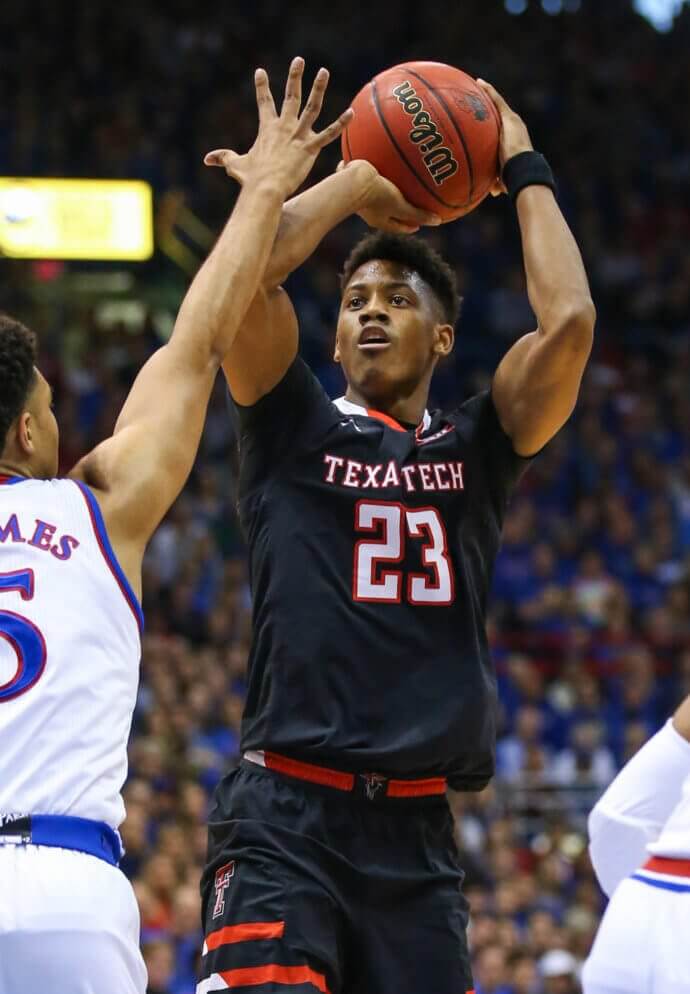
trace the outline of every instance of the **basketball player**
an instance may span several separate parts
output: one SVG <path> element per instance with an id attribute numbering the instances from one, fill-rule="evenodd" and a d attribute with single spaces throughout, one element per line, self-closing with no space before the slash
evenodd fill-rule
<path id="1" fill-rule="evenodd" d="M 426 403 L 434 367 L 452 350 L 458 299 L 452 271 L 425 243 L 393 233 L 410 228 L 369 197 L 372 167 L 357 161 L 287 204 L 264 283 L 223 365 L 238 418 L 240 446 L 239 514 L 248 540 L 254 609 L 248 693 L 242 731 L 244 760 L 218 787 L 210 824 L 209 862 L 202 885 L 206 935 L 198 994 L 248 987 L 257 994 L 286 990 L 294 994 L 458 994 L 472 989 L 465 934 L 467 915 L 445 789 L 481 790 L 494 772 L 495 684 L 485 633 L 486 601 L 506 503 L 526 463 L 561 428 L 573 409 L 592 342 L 594 311 L 580 254 L 555 200 L 553 174 L 533 148 L 525 124 L 487 83 L 483 91 L 500 113 L 502 182 L 515 202 L 521 231 L 528 291 L 539 327 L 513 345 L 496 371 L 491 388 L 446 412 L 429 413 Z M 345 396 L 332 402 L 297 353 L 298 321 L 280 282 L 309 256 L 329 229 L 357 210 L 372 223 L 391 229 L 358 243 L 345 265 L 334 352 L 348 382 Z M 219 149 L 206 159 L 243 181 L 243 158 Z"/>
<path id="2" fill-rule="evenodd" d="M 196 454 L 210 392 L 223 356 L 228 352 L 260 282 L 279 224 L 283 201 L 306 177 L 320 149 L 338 135 L 350 116 L 349 111 L 318 135 L 311 129 L 320 110 L 328 74 L 320 69 L 306 107 L 300 114 L 303 61 L 291 64 L 282 112 L 276 114 L 264 70 L 256 71 L 259 134 L 246 159 L 247 178 L 230 220 L 182 304 L 170 342 L 148 361 L 135 381 L 111 436 L 81 460 L 67 479 L 55 479 L 58 462 L 58 429 L 51 407 L 51 388 L 35 366 L 34 336 L 15 319 L 0 317 L 0 924 L 0 994 L 34 994 L 48 990 L 66 994 L 144 994 L 147 976 L 138 947 L 139 921 L 133 890 L 117 867 L 122 851 L 117 829 L 125 814 L 120 792 L 127 771 L 126 746 L 136 695 L 142 619 L 140 604 L 142 558 L 147 541 L 185 483 Z"/>
<path id="3" fill-rule="evenodd" d="M 585 994 L 690 994 L 690 955 L 682 939 L 690 923 L 690 696 L 683 701 L 670 721 L 639 750 L 620 772 L 592 810 L 589 820 L 590 854 L 599 881 L 610 900 L 583 974 Z"/>

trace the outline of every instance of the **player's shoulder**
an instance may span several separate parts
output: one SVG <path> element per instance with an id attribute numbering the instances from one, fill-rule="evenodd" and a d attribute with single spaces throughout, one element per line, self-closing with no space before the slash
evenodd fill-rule
<path id="1" fill-rule="evenodd" d="M 437 423 L 453 424 L 460 437 L 468 441 L 472 438 L 487 420 L 492 421 L 497 418 L 491 395 L 490 388 L 486 388 L 464 399 L 456 406 L 447 410 L 433 413 L 431 428 Z"/>

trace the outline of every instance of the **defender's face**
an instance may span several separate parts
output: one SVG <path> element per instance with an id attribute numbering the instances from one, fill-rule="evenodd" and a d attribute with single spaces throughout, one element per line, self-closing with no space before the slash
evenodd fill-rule
<path id="1" fill-rule="evenodd" d="M 439 348 L 439 329 L 447 329 L 432 291 L 418 274 L 397 263 L 380 260 L 370 260 L 355 271 L 343 294 L 337 327 L 335 360 L 341 363 L 348 383 L 366 397 L 384 399 L 397 395 L 410 395 L 425 376 L 430 376 L 436 358 L 447 350 Z"/>
<path id="2" fill-rule="evenodd" d="M 36 369 L 36 381 L 28 399 L 27 408 L 32 417 L 32 441 L 34 448 L 33 460 L 37 477 L 47 479 L 56 477 L 58 468 L 59 434 L 58 426 L 52 407 L 52 389 L 38 369 Z"/>

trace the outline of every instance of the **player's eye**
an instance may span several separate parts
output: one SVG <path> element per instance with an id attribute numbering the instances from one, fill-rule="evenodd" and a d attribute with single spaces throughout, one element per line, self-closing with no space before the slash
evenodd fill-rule
<path id="1" fill-rule="evenodd" d="M 348 307 L 352 307 L 357 308 L 361 306 L 364 300 L 360 297 L 356 296 L 350 298 L 348 302 Z"/>
<path id="2" fill-rule="evenodd" d="M 392 303 L 396 306 L 402 306 L 408 303 L 407 298 L 400 294 L 394 294 L 391 299 Z"/>

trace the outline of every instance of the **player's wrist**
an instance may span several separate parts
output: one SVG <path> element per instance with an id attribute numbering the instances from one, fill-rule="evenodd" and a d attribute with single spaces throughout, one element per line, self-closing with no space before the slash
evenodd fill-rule
<path id="1" fill-rule="evenodd" d="M 502 181 L 511 200 L 515 203 L 520 192 L 530 186 L 544 186 L 550 189 L 555 196 L 557 190 L 556 181 L 550 166 L 544 156 L 530 148 L 516 153 L 506 159 L 502 171 Z"/>
<path id="2" fill-rule="evenodd" d="M 354 160 L 338 171 L 339 181 L 347 187 L 348 195 L 352 203 L 352 212 L 356 213 L 368 207 L 376 194 L 380 174 L 372 164 L 364 160 Z"/>

